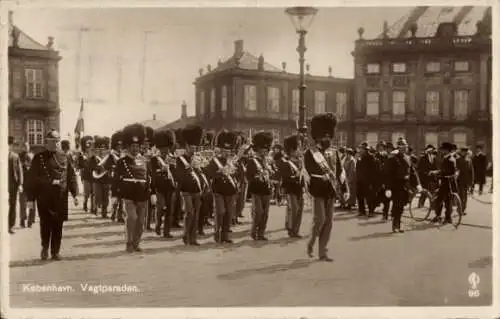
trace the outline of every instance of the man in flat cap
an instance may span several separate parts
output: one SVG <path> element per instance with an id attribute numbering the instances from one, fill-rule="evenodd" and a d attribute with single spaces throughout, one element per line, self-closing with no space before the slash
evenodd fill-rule
<path id="1" fill-rule="evenodd" d="M 467 190 L 470 189 L 471 185 L 473 184 L 474 178 L 473 166 L 472 161 L 468 155 L 469 148 L 464 146 L 459 149 L 458 157 L 456 160 L 457 167 L 459 174 L 457 179 L 458 187 L 458 193 L 460 197 L 462 205 L 462 211 L 463 215 L 466 215 L 465 211 L 467 206 L 467 202 L 468 194 Z"/>
<path id="2" fill-rule="evenodd" d="M 487 163 L 488 161 L 483 151 L 483 146 L 481 145 L 477 145 L 476 148 L 476 154 L 473 158 L 474 171 L 475 175 L 475 184 L 478 184 L 479 189 L 478 191 L 479 195 L 482 195 L 484 186 L 486 182 L 486 177 Z"/>
<path id="3" fill-rule="evenodd" d="M 16 209 L 18 194 L 23 192 L 23 170 L 21 161 L 19 155 L 15 152 L 14 147 L 14 137 L 9 135 L 8 140 L 8 179 L 9 201 L 8 228 L 9 234 L 14 234 L 14 228 L 16 220 Z"/>
<path id="4" fill-rule="evenodd" d="M 403 213 L 404 206 L 408 203 L 410 196 L 410 191 L 416 186 L 418 192 L 421 192 L 422 188 L 415 168 L 408 153 L 408 145 L 406 139 L 400 138 L 397 143 L 398 150 L 393 152 L 393 154 L 388 161 L 388 173 L 386 197 L 391 198 L 393 202 L 392 214 L 393 218 L 392 223 L 392 231 L 402 233 L 405 231 L 401 228 L 401 217 Z"/>
<path id="5" fill-rule="evenodd" d="M 385 191 L 387 187 L 387 163 L 389 158 L 389 154 L 392 149 L 389 152 L 387 148 L 388 144 L 384 141 L 379 141 L 377 147 L 377 153 L 375 156 L 378 166 L 378 176 L 377 180 L 378 182 L 376 185 L 377 192 L 375 196 L 377 197 L 376 204 L 377 207 L 381 202 L 383 206 L 383 214 L 382 219 L 387 222 L 388 219 L 388 215 L 390 204 L 390 200 L 385 195 Z"/>
<path id="6" fill-rule="evenodd" d="M 369 151 L 368 143 L 364 142 L 359 147 L 361 155 L 356 167 L 357 171 L 356 173 L 357 179 L 357 193 L 359 216 L 366 216 L 366 212 L 365 201 L 368 207 L 368 216 L 370 217 L 374 215 L 376 204 L 376 196 L 379 173 L 378 174 L 379 167 L 373 153 Z"/>
<path id="7" fill-rule="evenodd" d="M 48 250 L 50 245 L 52 260 L 60 260 L 60 250 L 62 235 L 63 223 L 68 220 L 68 196 L 70 192 L 76 207 L 78 203 L 77 197 L 78 193 L 78 186 L 74 169 L 66 154 L 61 150 L 60 143 L 60 136 L 58 131 L 51 129 L 45 137 L 45 150 L 35 155 L 30 168 L 30 175 L 33 180 L 33 186 L 28 191 L 27 197 L 29 202 L 28 207 L 34 207 L 33 201 L 36 201 L 40 220 L 41 242 L 42 246 L 41 259 L 45 261 L 48 257 Z"/>
<path id="8" fill-rule="evenodd" d="M 454 145 L 448 142 L 443 142 L 440 148 L 442 155 L 442 160 L 439 173 L 440 179 L 440 185 L 438 191 L 438 196 L 435 203 L 436 207 L 435 211 L 436 215 L 432 222 L 440 222 L 444 202 L 445 207 L 445 217 L 443 224 L 451 223 L 451 209 L 450 196 L 451 192 L 458 192 L 456 180 L 457 171 L 456 160 L 453 154 Z"/>

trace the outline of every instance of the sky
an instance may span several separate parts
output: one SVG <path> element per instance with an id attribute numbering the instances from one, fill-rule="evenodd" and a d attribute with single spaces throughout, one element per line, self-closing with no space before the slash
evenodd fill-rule
<path id="1" fill-rule="evenodd" d="M 129 123 L 151 119 L 154 113 L 159 121 L 172 122 L 180 117 L 182 101 L 186 101 L 189 115 L 194 115 L 194 82 L 200 68 L 215 67 L 219 59 L 224 60 L 232 56 L 235 40 L 240 39 L 244 40 L 244 49 L 257 56 L 263 54 L 266 61 L 281 68 L 281 62 L 286 62 L 288 72 L 298 72 L 297 37 L 294 27 L 282 8 L 158 8 L 60 9 L 37 9 L 16 9 L 13 19 L 15 24 L 37 41 L 46 44 L 48 35 L 55 37 L 55 47 L 62 57 L 59 66 L 59 74 L 62 135 L 72 134 L 79 111 L 81 98 L 85 98 L 85 133 L 109 135 Z M 374 38 L 382 32 L 384 20 L 388 21 L 389 26 L 398 21 L 410 11 L 409 7 L 379 8 L 320 8 L 310 28 L 306 40 L 306 63 L 310 64 L 310 73 L 316 75 L 328 75 L 328 67 L 332 66 L 334 77 L 352 78 L 354 69 L 352 54 L 359 26 L 365 29 L 364 38 Z"/>

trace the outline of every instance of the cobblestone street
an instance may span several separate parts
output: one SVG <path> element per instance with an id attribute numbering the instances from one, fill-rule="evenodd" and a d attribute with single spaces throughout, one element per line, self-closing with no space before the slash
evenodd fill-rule
<path id="1" fill-rule="evenodd" d="M 426 222 L 419 222 L 403 218 L 407 231 L 403 234 L 392 234 L 390 224 L 381 222 L 380 215 L 372 218 L 358 218 L 354 212 L 337 211 L 329 249 L 333 263 L 320 262 L 306 256 L 306 238 L 298 240 L 288 239 L 283 229 L 285 207 L 271 206 L 268 231 L 269 243 L 255 243 L 248 236 L 250 207 L 246 208 L 244 224 L 235 228 L 232 234 L 235 244 L 222 246 L 214 245 L 210 229 L 201 241 L 201 247 L 185 247 L 181 240 L 181 230 L 174 231 L 174 240 L 165 240 L 150 232 L 144 234 L 143 253 L 125 253 L 123 225 L 104 220 L 72 207 L 69 220 L 64 226 L 62 252 L 63 260 L 59 262 L 39 262 L 40 250 L 38 220 L 33 229 L 18 229 L 11 239 L 10 293 L 12 307 L 107 307 L 258 306 L 463 306 L 490 305 L 492 296 L 492 251 L 491 194 L 470 198 L 468 213 L 457 231 L 451 226 L 437 227 Z M 82 287 L 100 284 L 136 286 L 139 291 L 126 293 L 94 293 L 83 291 Z M 27 285 L 50 285 L 71 285 L 71 292 L 26 292 Z M 473 271 L 480 275 L 479 298 L 468 298 L 468 277 Z M 304 217 L 301 234 L 308 235 L 312 216 L 309 211 Z"/>

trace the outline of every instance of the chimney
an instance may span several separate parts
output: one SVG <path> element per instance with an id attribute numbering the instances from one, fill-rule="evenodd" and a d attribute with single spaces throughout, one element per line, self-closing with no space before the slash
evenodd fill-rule
<path id="1" fill-rule="evenodd" d="M 234 56 L 236 56 L 238 57 L 242 55 L 244 50 L 244 44 L 243 40 L 237 40 L 235 41 L 234 42 Z"/>
<path id="2" fill-rule="evenodd" d="M 263 71 L 264 69 L 264 58 L 262 54 L 261 54 L 258 59 L 258 69 L 259 71 Z"/>
<path id="3" fill-rule="evenodd" d="M 186 119 L 187 117 L 187 105 L 185 101 L 183 101 L 181 107 L 181 119 Z"/>
<path id="4" fill-rule="evenodd" d="M 329 65 L 328 70 L 329 75 L 327 76 L 332 77 L 332 66 L 330 66 Z"/>
<path id="5" fill-rule="evenodd" d="M 282 62 L 282 68 L 283 72 L 286 72 L 286 66 L 287 66 L 286 62 Z"/>
<path id="6" fill-rule="evenodd" d="M 9 25 L 13 25 L 13 11 L 9 11 L 8 14 L 8 21 Z"/>
<path id="7" fill-rule="evenodd" d="M 156 121 L 156 114 L 153 114 L 153 121 Z"/>

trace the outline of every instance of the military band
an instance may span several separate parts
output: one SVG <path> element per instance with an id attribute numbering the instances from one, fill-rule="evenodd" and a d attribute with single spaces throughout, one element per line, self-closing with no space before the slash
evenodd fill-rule
<path id="1" fill-rule="evenodd" d="M 251 225 L 248 235 L 255 241 L 267 241 L 266 232 L 271 200 L 275 197 L 277 205 L 285 198 L 286 206 L 285 228 L 289 238 L 302 238 L 301 230 L 306 194 L 311 196 L 313 217 L 311 235 L 307 243 L 306 252 L 311 258 L 317 241 L 318 259 L 331 262 L 327 248 L 333 225 L 334 204 L 338 200 L 343 208 L 350 210 L 357 204 L 360 215 L 372 215 L 378 205 L 383 204 L 382 220 L 387 221 L 392 201 L 392 229 L 393 233 L 402 233 L 401 216 L 412 191 L 426 189 L 430 192 L 437 191 L 435 222 L 440 221 L 442 206 L 446 207 L 444 223 L 450 223 L 450 204 L 448 200 L 450 192 L 458 192 L 465 213 L 468 191 L 475 181 L 474 164 L 469 158 L 467 148 L 458 149 L 453 144 L 443 143 L 440 148 L 442 159 L 438 162 L 434 146 L 428 145 L 417 161 L 404 138 L 398 139 L 396 151 L 391 143 L 379 142 L 376 149 L 368 147 L 366 142 L 360 144 L 357 149 L 349 148 L 336 149 L 333 142 L 337 120 L 331 112 L 314 116 L 311 122 L 311 143 L 305 145 L 306 137 L 292 135 L 285 138 L 283 145 L 273 145 L 273 135 L 267 132 L 258 132 L 249 138 L 241 132 L 223 130 L 216 134 L 199 126 L 188 126 L 182 129 L 155 132 L 152 128 L 135 123 L 115 132 L 111 137 L 85 135 L 80 140 L 81 150 L 76 157 L 70 156 L 65 142 L 62 149 L 58 132 L 51 130 L 46 137 L 46 150 L 35 156 L 25 175 L 31 177 L 25 191 L 29 204 L 37 203 L 41 222 L 42 259 L 48 259 L 49 247 L 53 259 L 58 260 L 61 244 L 63 222 L 68 219 L 68 194 L 72 195 L 76 205 L 77 187 L 75 169 L 79 170 L 83 186 L 83 209 L 102 218 L 108 218 L 108 208 L 111 204 L 111 219 L 125 224 L 125 250 L 130 253 L 140 250 L 143 231 L 149 229 L 152 221 L 157 235 L 167 239 L 173 238 L 172 229 L 179 228 L 182 219 L 184 245 L 199 246 L 198 237 L 204 234 L 204 228 L 212 225 L 208 220 L 213 219 L 213 239 L 218 245 L 232 244 L 231 234 L 233 226 L 239 223 L 249 195 L 251 200 Z M 418 205 L 422 205 L 426 198 L 422 194 Z"/>

